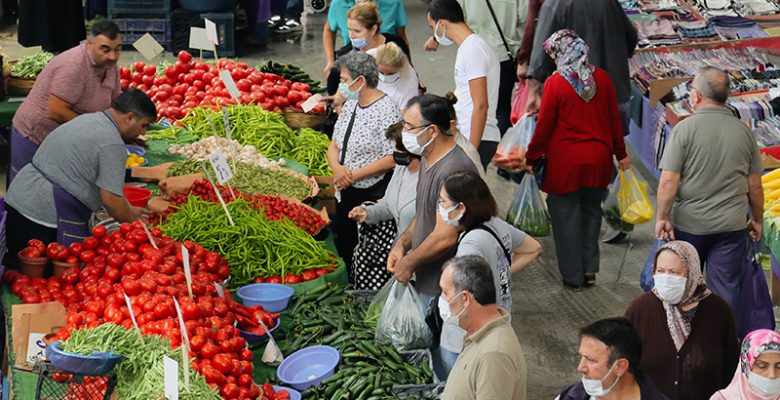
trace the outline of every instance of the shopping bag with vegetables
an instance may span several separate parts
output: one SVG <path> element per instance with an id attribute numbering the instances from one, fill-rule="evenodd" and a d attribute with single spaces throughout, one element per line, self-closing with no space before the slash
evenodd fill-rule
<path id="1" fill-rule="evenodd" d="M 631 224 L 639 224 L 650 221 L 653 217 L 653 206 L 649 199 L 647 191 L 647 182 L 636 177 L 632 168 L 627 171 L 620 171 L 620 188 L 617 194 L 618 206 L 622 220 Z"/>
<path id="2" fill-rule="evenodd" d="M 611 228 L 623 232 L 629 232 L 633 231 L 634 225 L 623 220 L 618 206 L 618 199 L 617 195 L 621 187 L 619 179 L 615 179 L 609 187 L 609 191 L 607 196 L 602 205 L 604 217 Z"/>
<path id="3" fill-rule="evenodd" d="M 523 114 L 517 122 L 507 130 L 498 145 L 496 153 L 496 158 L 505 158 L 509 157 L 513 159 L 524 159 L 528 144 L 530 143 L 535 127 L 536 123 L 534 119 L 526 114 Z"/>
<path id="4" fill-rule="evenodd" d="M 432 344 L 432 334 L 425 320 L 425 313 L 421 299 L 411 284 L 403 284 L 393 278 L 387 283 L 391 286 L 383 307 L 377 327 L 375 336 L 377 341 L 389 341 L 398 351 L 427 348 Z"/>
<path id="5" fill-rule="evenodd" d="M 512 204 L 509 209 L 507 216 L 507 221 L 519 229 L 532 236 L 546 236 L 550 234 L 550 221 L 546 206 L 542 199 L 541 192 L 537 184 L 533 174 L 526 173 L 523 177 L 516 191 Z"/>

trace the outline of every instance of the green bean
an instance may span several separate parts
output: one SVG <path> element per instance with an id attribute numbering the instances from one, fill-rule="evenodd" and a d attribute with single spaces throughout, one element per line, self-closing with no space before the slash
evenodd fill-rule
<path id="1" fill-rule="evenodd" d="M 321 268 L 333 268 L 336 264 L 334 255 L 308 234 L 286 219 L 270 221 L 266 218 L 263 211 L 257 211 L 254 206 L 241 198 L 226 204 L 235 225 L 231 226 L 223 209 L 220 204 L 202 200 L 196 196 L 190 196 L 187 202 L 179 206 L 177 212 L 169 216 L 161 228 L 164 234 L 176 240 L 191 240 L 201 245 L 208 250 L 217 252 L 227 259 L 231 270 L 231 278 L 228 288 L 236 288 L 251 282 L 254 278 L 277 275 L 283 278 L 288 274 L 300 274 L 306 270 Z"/>
<path id="2" fill-rule="evenodd" d="M 35 78 L 52 59 L 55 56 L 51 53 L 43 51 L 32 55 L 23 57 L 16 62 L 11 68 L 11 76 L 15 77 L 30 78 Z"/>
<path id="3" fill-rule="evenodd" d="M 332 172 L 327 160 L 327 151 L 331 141 L 326 135 L 313 129 L 305 128 L 299 131 L 295 142 L 295 146 L 287 156 L 309 167 L 309 175 L 326 176 L 331 176 Z"/>

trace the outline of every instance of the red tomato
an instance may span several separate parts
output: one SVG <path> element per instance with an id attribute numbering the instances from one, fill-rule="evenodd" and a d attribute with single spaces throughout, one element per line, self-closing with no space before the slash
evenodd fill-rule
<path id="1" fill-rule="evenodd" d="M 92 230 L 92 235 L 97 238 L 99 239 L 107 235 L 107 230 L 105 226 L 99 225 L 95 226 Z"/>
<path id="2" fill-rule="evenodd" d="M 145 75 L 152 76 L 156 75 L 156 69 L 157 69 L 155 65 L 148 64 L 143 67 L 143 74 Z"/>
<path id="3" fill-rule="evenodd" d="M 186 51 L 183 50 L 178 53 L 178 61 L 179 61 L 183 63 L 189 63 L 192 59 L 193 58 L 191 54 Z"/>
<path id="4" fill-rule="evenodd" d="M 282 85 L 274 85 L 272 91 L 272 93 L 276 96 L 286 96 L 289 90 L 286 86 Z"/>
<path id="5" fill-rule="evenodd" d="M 290 90 L 287 95 L 287 98 L 290 104 L 294 104 L 299 102 L 300 100 L 301 102 L 302 97 L 300 92 L 296 90 Z"/>
<path id="6" fill-rule="evenodd" d="M 137 84 L 141 84 L 143 81 L 143 74 L 140 72 L 134 72 L 131 77 L 133 82 L 134 82 Z"/>
<path id="7" fill-rule="evenodd" d="M 201 78 L 202 81 L 208 85 L 212 84 L 213 81 L 215 77 L 215 75 L 209 72 L 205 72 Z"/>
<path id="8" fill-rule="evenodd" d="M 75 242 L 77 243 L 72 243 L 68 248 L 71 255 L 75 256 L 79 256 L 84 249 L 83 245 L 81 243 Z"/>
<path id="9" fill-rule="evenodd" d="M 27 247 L 31 247 L 36 249 L 42 253 L 46 251 L 46 246 L 43 242 L 43 241 L 36 239 L 30 239 L 27 243 Z"/>
<path id="10" fill-rule="evenodd" d="M 268 283 L 276 283 L 281 284 L 282 282 L 282 281 L 281 277 L 277 276 L 274 275 L 267 278 L 266 281 Z"/>
<path id="11" fill-rule="evenodd" d="M 142 73 L 144 69 L 145 63 L 141 61 L 136 61 L 133 65 L 133 69 L 135 72 Z"/>
<path id="12" fill-rule="evenodd" d="M 150 75 L 144 75 L 142 78 L 142 83 L 148 87 L 151 87 L 154 83 L 154 76 Z"/>
<path id="13" fill-rule="evenodd" d="M 285 284 L 294 284 L 302 282 L 302 279 L 300 275 L 294 274 L 289 274 L 285 276 L 284 281 Z"/>
<path id="14" fill-rule="evenodd" d="M 319 276 L 316 271 L 312 270 L 305 270 L 307 271 L 303 271 L 302 276 L 303 281 L 310 281 L 315 279 L 319 277 Z"/>
<path id="15" fill-rule="evenodd" d="M 84 239 L 83 244 L 84 248 L 88 250 L 92 250 L 96 249 L 99 245 L 99 241 L 97 238 L 93 237 L 88 237 Z"/>
<path id="16" fill-rule="evenodd" d="M 123 79 L 130 79 L 132 75 L 132 71 L 129 68 L 125 67 L 120 67 L 119 69 L 120 77 Z"/>

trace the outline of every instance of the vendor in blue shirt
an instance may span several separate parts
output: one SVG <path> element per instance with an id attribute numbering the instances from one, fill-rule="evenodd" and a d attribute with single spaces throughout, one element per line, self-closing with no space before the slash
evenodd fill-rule
<path id="1" fill-rule="evenodd" d="M 332 68 L 336 58 L 335 47 L 336 32 L 340 32 L 341 37 L 345 46 L 351 43 L 347 21 L 347 12 L 356 5 L 367 1 L 355 0 L 333 0 L 330 5 L 327 19 L 323 31 L 323 46 L 325 50 L 326 64 L 323 74 L 327 78 Z M 407 48 L 409 43 L 406 33 L 405 27 L 408 23 L 408 21 L 402 0 L 375 0 L 381 19 L 380 32 L 398 36 L 404 43 Z"/>

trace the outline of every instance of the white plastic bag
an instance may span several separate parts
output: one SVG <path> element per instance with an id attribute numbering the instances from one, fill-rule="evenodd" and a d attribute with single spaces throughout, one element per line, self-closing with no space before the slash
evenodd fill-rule
<path id="1" fill-rule="evenodd" d="M 389 341 L 398 351 L 426 348 L 432 344 L 432 333 L 425 320 L 425 312 L 424 307 L 413 285 L 400 283 L 393 277 L 387 284 L 391 286 L 383 307 L 381 316 L 377 325 L 375 337 L 377 341 Z"/>
<path id="2" fill-rule="evenodd" d="M 546 236 L 550 234 L 550 218 L 539 188 L 536 183 L 536 180 L 533 174 L 527 173 L 523 176 L 520 184 L 517 189 L 512 203 L 508 211 L 506 221 L 519 229 L 532 236 L 537 237 Z"/>
<path id="3" fill-rule="evenodd" d="M 534 132 L 536 123 L 534 119 L 526 114 L 523 114 L 517 122 L 507 130 L 498 145 L 496 153 L 496 157 L 503 158 L 509 157 L 513 159 L 524 159 L 526 151 Z"/>

